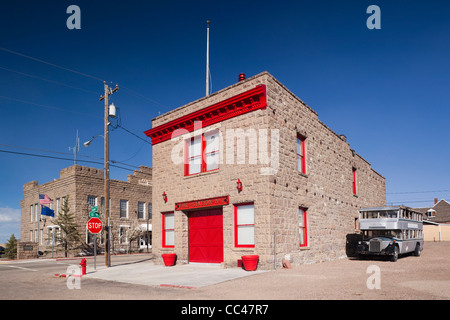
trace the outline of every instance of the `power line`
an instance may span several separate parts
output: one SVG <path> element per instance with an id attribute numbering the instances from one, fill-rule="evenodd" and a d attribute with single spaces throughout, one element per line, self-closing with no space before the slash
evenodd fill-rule
<path id="1" fill-rule="evenodd" d="M 139 136 L 130 131 L 119 124 L 116 126 L 124 130 L 134 136 L 147 143 L 150 145 L 153 145 L 150 142 Z"/>
<path id="2" fill-rule="evenodd" d="M 0 150 L 0 152 L 14 154 L 20 155 L 24 155 L 38 157 L 54 159 L 61 160 L 66 160 L 73 161 L 73 159 L 67 158 L 58 157 L 45 155 L 41 155 L 29 153 L 18 152 L 6 150 Z M 89 160 L 78 160 L 87 163 L 102 164 L 102 162 L 93 161 Z M 128 168 L 127 170 L 129 170 Z"/>
<path id="3" fill-rule="evenodd" d="M 32 156 L 36 157 L 47 158 L 58 160 L 62 160 L 73 161 L 73 159 L 69 158 L 56 157 L 52 156 L 34 154 L 30 153 L 17 152 L 5 150 L 0 150 L 0 152 L 13 154 L 20 155 Z M 78 160 L 76 161 L 83 162 L 97 164 L 104 164 L 101 162 L 86 160 Z M 131 171 L 135 171 L 135 170 L 122 167 L 117 165 L 111 164 L 110 165 L 110 166 L 125 170 Z M 140 172 L 143 174 L 149 174 L 145 172 Z"/>
<path id="4" fill-rule="evenodd" d="M 0 144 L 0 146 L 4 146 L 13 148 L 17 148 L 21 149 L 38 151 L 65 155 L 72 155 L 71 153 L 61 152 L 48 150 L 35 148 L 17 146 L 13 145 L 4 144 Z M 115 163 L 121 164 L 127 166 L 138 169 L 139 167 L 134 165 L 128 164 L 123 161 L 119 161 L 111 160 L 110 158 L 110 162 Z M 85 155 L 78 155 L 78 157 L 83 157 L 96 160 L 105 160 L 102 158 L 98 158 Z M 93 162 L 101 164 L 103 162 Z M 78 159 L 77 161 L 83 161 Z"/>
<path id="5" fill-rule="evenodd" d="M 144 147 L 144 143 L 143 142 L 141 146 L 132 156 L 125 160 L 122 160 L 123 162 L 128 161 L 135 157 L 142 149 Z"/>
<path id="6" fill-rule="evenodd" d="M 56 81 L 48 79 L 33 75 L 29 74 L 19 71 L 3 67 L 0 66 L 0 69 L 11 72 L 21 75 L 36 79 L 47 82 L 59 85 L 86 92 L 91 93 L 97 94 L 97 92 L 91 91 L 83 88 L 77 87 L 63 83 Z"/>
<path id="7" fill-rule="evenodd" d="M 152 144 L 143 138 L 134 133 L 122 126 L 121 121 L 120 108 L 117 108 L 116 123 L 115 125 L 111 123 L 112 124 L 110 124 L 113 129 L 112 130 L 119 128 L 120 128 L 132 135 L 145 142 L 151 145 L 153 145 Z"/>
<path id="8" fill-rule="evenodd" d="M 410 201 L 391 201 L 393 202 L 387 201 L 387 203 L 392 204 L 396 204 L 413 203 L 422 203 L 427 202 L 431 203 L 434 201 L 432 200 L 414 200 Z"/>
<path id="9" fill-rule="evenodd" d="M 157 104 L 163 107 L 167 108 L 167 106 L 157 101 L 142 95 L 143 94 L 138 93 L 135 91 L 122 85 L 121 84 L 121 88 L 125 89 L 125 91 L 129 93 L 129 94 L 147 101 L 148 102 L 150 102 L 154 104 Z"/>
<path id="10" fill-rule="evenodd" d="M 80 115 L 93 117 L 94 118 L 100 118 L 93 115 L 89 113 L 85 113 L 69 110 L 64 109 L 52 106 L 40 104 L 15 98 L 11 97 L 4 96 L 0 95 L 0 98 L 14 101 L 26 104 L 37 106 L 49 109 L 62 111 Z"/>
<path id="11" fill-rule="evenodd" d="M 446 192 L 450 192 L 450 190 L 435 190 L 433 191 L 420 191 L 404 192 L 398 192 L 386 193 L 387 195 L 390 194 L 412 194 L 429 193 L 433 193 Z"/>
<path id="12" fill-rule="evenodd" d="M 0 47 L 0 50 L 32 60 L 58 68 L 67 71 L 105 83 L 108 82 L 107 81 L 95 76 L 88 74 L 72 69 L 55 64 L 50 62 L 27 55 L 11 50 L 6 48 Z M 69 85 L 59 82 L 32 75 L 18 71 L 2 67 L 0 68 L 7 71 L 13 72 L 33 78 L 64 86 L 83 91 L 91 93 L 95 93 L 95 92 L 81 88 Z M 144 96 L 141 94 L 129 88 L 122 86 L 128 93 L 135 96 L 158 105 L 165 107 L 168 107 L 163 104 L 157 101 Z"/>

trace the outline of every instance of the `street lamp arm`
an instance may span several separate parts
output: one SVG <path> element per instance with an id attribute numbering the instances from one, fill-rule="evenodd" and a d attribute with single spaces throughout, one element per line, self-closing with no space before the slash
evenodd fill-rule
<path id="1" fill-rule="evenodd" d="M 88 147 L 93 140 L 97 137 L 100 136 L 104 138 L 104 136 L 100 134 L 95 136 L 94 136 L 89 140 L 83 143 L 84 146 L 87 147 Z"/>

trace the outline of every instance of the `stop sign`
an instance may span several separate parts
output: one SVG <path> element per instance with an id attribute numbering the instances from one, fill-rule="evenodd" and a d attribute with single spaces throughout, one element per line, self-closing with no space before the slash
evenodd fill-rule
<path id="1" fill-rule="evenodd" d="M 88 230 L 92 233 L 95 234 L 99 233 L 102 229 L 102 221 L 98 218 L 92 218 L 88 221 L 87 226 Z"/>

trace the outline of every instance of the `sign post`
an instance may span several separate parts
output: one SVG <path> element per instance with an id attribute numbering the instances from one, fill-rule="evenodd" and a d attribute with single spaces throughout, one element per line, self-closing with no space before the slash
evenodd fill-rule
<path id="1" fill-rule="evenodd" d="M 94 217 L 90 216 L 93 217 L 88 221 L 87 226 L 88 230 L 93 234 L 94 234 L 94 270 L 96 270 L 96 248 L 97 244 L 96 243 L 97 237 L 96 237 L 99 232 L 101 232 L 101 231 L 103 227 L 102 222 L 98 217 Z M 90 215 L 94 212 L 92 211 L 91 210 Z M 94 207 L 92 208 L 96 208 L 98 207 Z M 96 210 L 95 213 L 97 213 Z"/>
<path id="2" fill-rule="evenodd" d="M 97 234 L 94 234 L 94 269 L 96 272 L 96 256 L 97 252 L 96 248 L 97 244 L 96 246 L 97 238 Z"/>

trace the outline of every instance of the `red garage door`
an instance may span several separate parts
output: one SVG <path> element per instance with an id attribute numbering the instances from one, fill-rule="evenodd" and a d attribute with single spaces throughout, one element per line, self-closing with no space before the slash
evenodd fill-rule
<path id="1" fill-rule="evenodd" d="M 219 263 L 223 262 L 223 223 L 222 208 L 214 209 L 189 212 L 189 262 L 214 263 Z"/>

